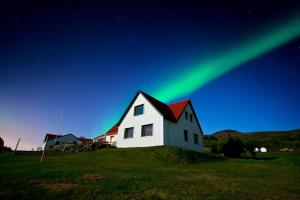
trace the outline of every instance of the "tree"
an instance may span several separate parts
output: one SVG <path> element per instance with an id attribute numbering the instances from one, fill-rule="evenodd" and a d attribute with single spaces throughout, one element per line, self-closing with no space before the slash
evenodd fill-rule
<path id="1" fill-rule="evenodd" d="M 4 146 L 4 141 L 0 136 L 0 154 L 3 150 Z"/>
<path id="2" fill-rule="evenodd" d="M 253 158 L 256 158 L 256 152 L 257 154 L 256 150 L 257 146 L 254 142 L 248 142 L 244 145 L 246 150 L 251 154 Z"/>
<path id="3" fill-rule="evenodd" d="M 223 146 L 221 150 L 222 153 L 226 156 L 232 158 L 239 158 L 243 151 L 243 144 L 241 140 L 237 138 L 233 138 L 230 136 L 229 136 L 227 141 L 226 142 Z"/>
<path id="4" fill-rule="evenodd" d="M 213 142 L 211 148 L 211 153 L 217 154 L 221 152 L 221 150 L 222 146 L 220 142 Z"/>

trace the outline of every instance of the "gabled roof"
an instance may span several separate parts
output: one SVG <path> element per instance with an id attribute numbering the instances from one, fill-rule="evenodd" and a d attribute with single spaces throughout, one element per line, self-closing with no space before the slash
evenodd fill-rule
<path id="1" fill-rule="evenodd" d="M 108 135 L 113 135 L 118 134 L 118 127 L 119 123 L 116 124 L 105 133 L 98 136 L 93 139 L 96 139 L 107 136 Z"/>
<path id="2" fill-rule="evenodd" d="M 82 137 L 77 138 L 82 142 L 84 143 L 88 142 L 92 142 L 93 140 L 88 138 Z"/>
<path id="3" fill-rule="evenodd" d="M 134 102 L 140 93 L 141 94 L 158 110 L 158 112 L 162 114 L 164 118 L 172 122 L 174 122 L 178 121 L 178 120 L 185 109 L 187 105 L 190 105 L 192 111 L 193 111 L 196 122 L 197 123 L 202 134 L 203 134 L 201 127 L 196 114 L 190 100 L 188 99 L 173 103 L 167 105 L 142 91 L 138 91 L 134 97 L 133 98 L 118 122 L 110 129 L 102 136 L 106 135 L 114 135 L 118 133 L 118 127 L 124 118 Z M 101 137 L 102 135 L 99 136 L 95 138 Z"/>
<path id="4" fill-rule="evenodd" d="M 116 125 L 114 126 L 105 133 L 105 135 L 113 135 L 118 133 L 118 125 Z"/>
<path id="5" fill-rule="evenodd" d="M 171 109 L 170 110 L 169 106 L 156 99 L 149 95 L 141 91 L 139 92 L 156 108 L 164 117 L 166 119 L 170 121 L 177 121 L 175 116 Z"/>
<path id="6" fill-rule="evenodd" d="M 48 141 L 49 140 L 53 139 L 58 138 L 63 136 L 61 135 L 47 133 L 46 134 L 44 139 L 44 143 L 48 137 Z"/>
<path id="7" fill-rule="evenodd" d="M 172 122 L 176 122 L 178 120 L 188 104 L 189 104 L 194 114 L 197 123 L 202 134 L 203 134 L 201 127 L 193 107 L 190 100 L 189 99 L 169 104 L 170 105 L 165 104 L 142 91 L 138 91 L 132 100 L 124 113 L 118 122 L 111 130 L 115 127 L 120 125 L 120 124 L 124 118 L 134 102 L 140 93 L 141 94 L 157 109 L 160 114 L 162 114 L 164 118 Z"/>
<path id="8" fill-rule="evenodd" d="M 79 141 L 80 141 L 80 138 L 78 138 L 74 135 L 71 133 L 63 135 L 51 134 L 47 133 L 45 136 L 44 141 L 45 142 L 48 137 L 48 140 L 52 140 L 56 138 L 60 138 L 68 136 L 71 136 L 75 138 Z"/>
<path id="9" fill-rule="evenodd" d="M 178 120 L 184 110 L 186 106 L 190 101 L 191 100 L 182 100 L 182 101 L 169 104 L 168 105 L 169 108 L 172 112 L 176 120 Z"/>

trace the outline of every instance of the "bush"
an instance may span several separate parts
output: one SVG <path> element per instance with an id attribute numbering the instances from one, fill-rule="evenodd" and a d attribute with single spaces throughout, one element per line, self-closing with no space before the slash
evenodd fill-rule
<path id="1" fill-rule="evenodd" d="M 245 150 L 251 154 L 254 159 L 256 157 L 256 153 L 257 153 L 255 150 L 257 147 L 256 143 L 252 142 L 248 142 L 244 144 L 244 146 Z"/>
<path id="2" fill-rule="evenodd" d="M 0 136 L 0 154 L 3 150 L 4 146 L 4 141 Z"/>
<path id="3" fill-rule="evenodd" d="M 232 138 L 230 135 L 228 139 L 224 144 L 221 150 L 222 153 L 226 156 L 232 158 L 239 158 L 243 152 L 243 144 L 241 140 L 237 138 Z"/>
<path id="4" fill-rule="evenodd" d="M 10 147 L 4 146 L 3 148 L 3 152 L 13 152 L 13 151 Z"/>
<path id="5" fill-rule="evenodd" d="M 48 150 L 51 150 L 49 151 L 64 152 L 85 152 L 99 149 L 104 148 L 115 148 L 108 144 L 104 144 L 100 142 L 94 142 L 96 143 L 89 142 L 85 142 L 87 143 L 83 143 L 79 144 L 75 143 L 64 144 L 56 145 Z"/>
<path id="6" fill-rule="evenodd" d="M 222 145 L 222 144 L 218 142 L 213 142 L 215 143 L 212 143 L 211 149 L 211 153 L 216 154 L 221 153 Z"/>

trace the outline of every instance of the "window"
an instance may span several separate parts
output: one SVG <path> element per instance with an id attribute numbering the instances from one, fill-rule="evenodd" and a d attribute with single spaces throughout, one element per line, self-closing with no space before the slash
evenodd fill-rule
<path id="1" fill-rule="evenodd" d="M 140 115 L 143 114 L 144 107 L 143 103 L 142 105 L 135 106 L 134 111 L 134 116 Z"/>
<path id="2" fill-rule="evenodd" d="M 198 144 L 198 135 L 196 134 L 194 134 L 194 144 Z"/>
<path id="3" fill-rule="evenodd" d="M 152 136 L 153 128 L 153 124 L 149 124 L 147 125 L 143 125 L 142 128 L 142 134 L 140 135 L 145 136 Z"/>
<path id="4" fill-rule="evenodd" d="M 125 128 L 124 135 L 125 140 L 127 138 L 133 138 L 133 129 L 135 128 L 131 127 L 129 128 Z"/>
<path id="5" fill-rule="evenodd" d="M 184 140 L 187 141 L 188 141 L 188 131 L 186 130 L 184 130 Z"/>
<path id="6" fill-rule="evenodd" d="M 193 122 L 193 116 L 194 115 L 190 114 L 190 121 Z"/>
<path id="7" fill-rule="evenodd" d="M 185 111 L 185 119 L 188 120 L 188 113 L 189 112 Z"/>

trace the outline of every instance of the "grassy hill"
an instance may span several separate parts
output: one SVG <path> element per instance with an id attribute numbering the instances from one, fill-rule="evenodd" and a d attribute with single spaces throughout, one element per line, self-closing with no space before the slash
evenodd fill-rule
<path id="1" fill-rule="evenodd" d="M 221 142 L 225 140 L 230 136 L 235 137 L 237 137 L 243 141 L 251 141 L 256 143 L 260 146 L 264 146 L 268 148 L 269 150 L 274 151 L 278 151 L 283 148 L 290 148 L 296 151 L 300 151 L 300 129 L 296 129 L 298 130 L 284 131 L 280 131 L 258 132 L 251 132 L 245 133 L 233 130 L 225 130 L 217 132 L 211 135 L 206 135 L 204 138 L 204 142 L 205 146 L 209 147 L 215 141 L 221 141 Z"/>
<path id="2" fill-rule="evenodd" d="M 247 138 L 260 139 L 269 139 L 275 137 L 287 138 L 287 139 L 295 137 L 300 136 L 300 129 L 295 129 L 297 130 L 285 131 L 274 131 L 256 132 L 249 132 L 245 133 L 233 130 L 227 130 L 219 131 L 211 135 L 218 138 L 222 138 L 230 136 L 228 135 L 235 136 L 239 136 Z"/>
<path id="3" fill-rule="evenodd" d="M 225 159 L 221 157 L 178 149 L 173 147 L 155 147 L 151 148 L 117 149 L 102 149 L 94 152 L 72 153 L 64 153 L 48 152 L 43 163 L 39 163 L 40 153 L 24 153 L 20 152 L 15 156 L 10 153 L 0 154 L 0 199 L 300 199 L 300 152 L 258 154 L 258 159 Z"/>

